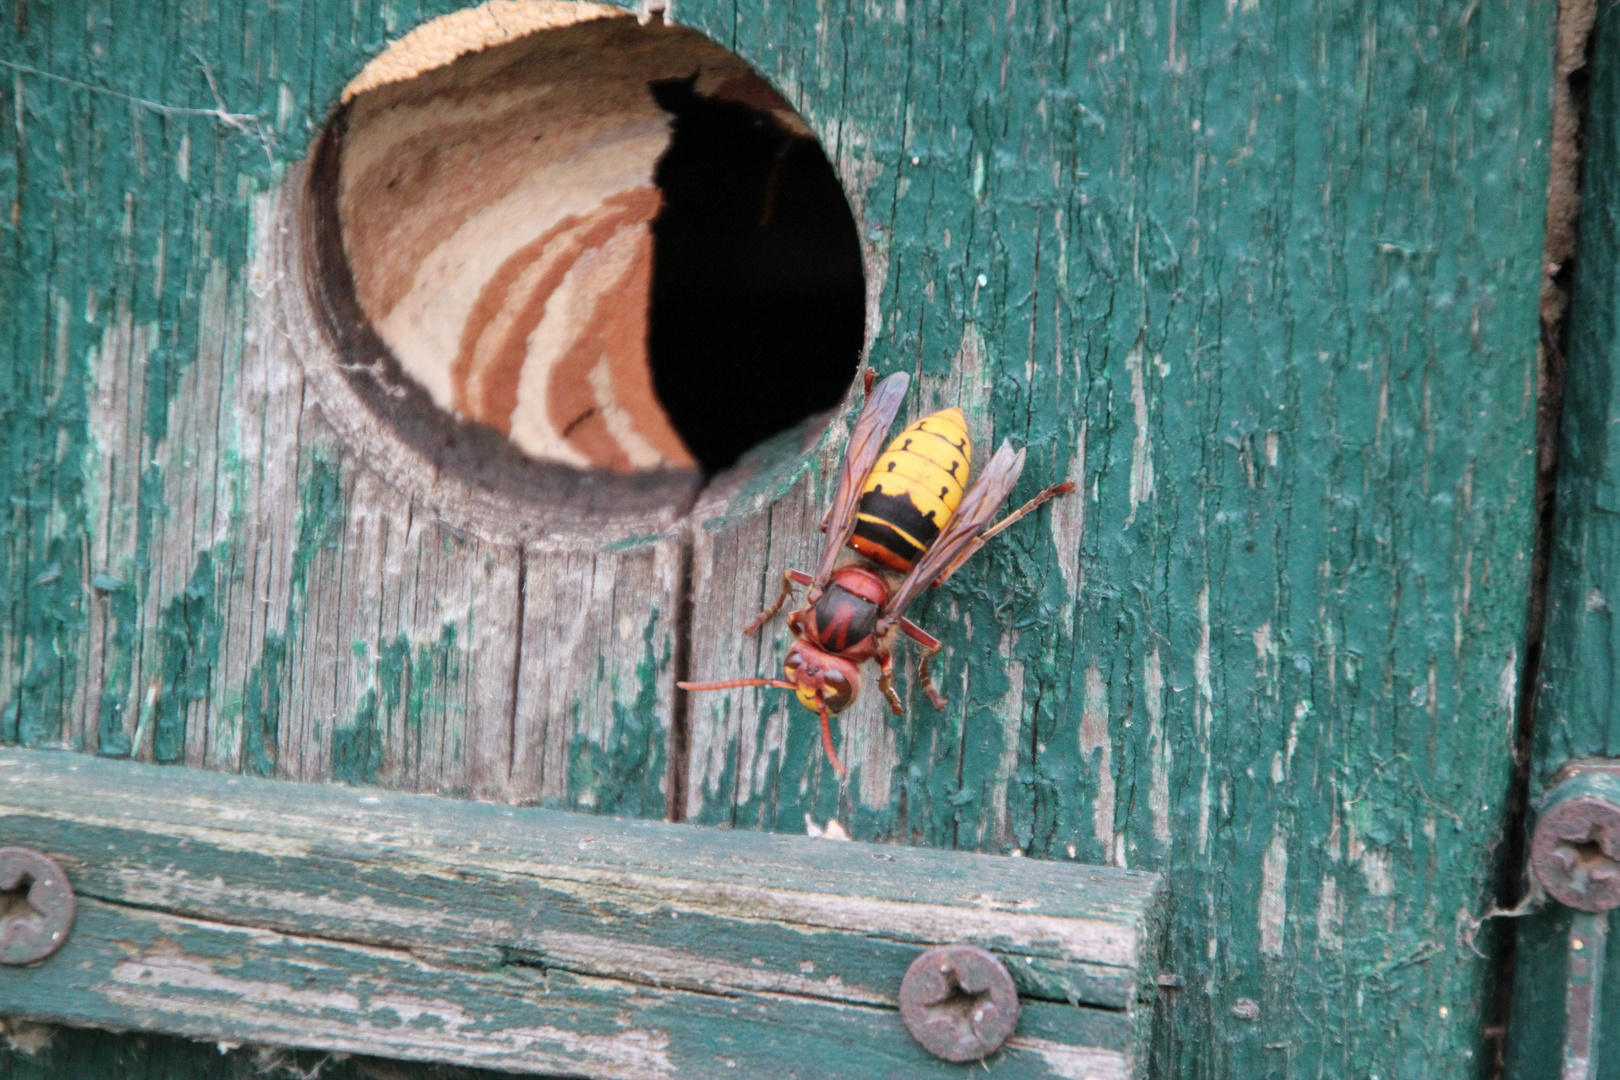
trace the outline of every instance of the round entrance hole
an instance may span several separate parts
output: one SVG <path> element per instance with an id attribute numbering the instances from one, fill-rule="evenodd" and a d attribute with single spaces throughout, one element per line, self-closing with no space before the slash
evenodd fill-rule
<path id="1" fill-rule="evenodd" d="M 730 466 L 748 449 L 836 405 L 852 383 L 863 342 L 865 289 L 857 231 L 836 174 L 810 130 L 774 88 L 738 58 L 694 30 L 635 19 L 619 9 L 564 0 L 496 0 L 424 25 L 372 62 L 350 86 L 312 157 L 307 197 L 312 291 L 350 381 L 373 411 L 416 442 L 435 441 L 435 461 L 454 469 L 457 458 L 480 470 L 566 470 L 581 474 L 569 487 L 651 482 L 653 476 L 712 474 Z"/>

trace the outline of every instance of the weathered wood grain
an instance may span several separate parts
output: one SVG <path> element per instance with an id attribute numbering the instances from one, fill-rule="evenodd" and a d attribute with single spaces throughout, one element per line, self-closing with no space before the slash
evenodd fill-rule
<path id="1" fill-rule="evenodd" d="M 669 15 L 735 50 L 784 91 L 837 162 L 862 226 L 872 362 L 913 372 L 917 410 L 932 393 L 962 405 L 977 433 L 1031 445 L 1025 484 L 1015 497 L 1060 477 L 1080 480 L 1084 496 L 1024 521 L 927 602 L 917 617 L 946 640 L 948 708 L 853 715 L 843 749 L 859 764 L 841 789 L 818 761 L 805 721 L 781 703 L 693 701 L 686 809 L 694 819 L 797 830 L 836 815 L 860 839 L 880 838 L 1162 869 L 1174 896 L 1168 963 L 1185 985 L 1165 1008 L 1155 1064 L 1160 1076 L 1473 1075 L 1489 962 L 1456 929 L 1489 900 L 1492 847 L 1501 839 L 1530 547 L 1537 287 L 1545 184 L 1553 4 L 682 1 Z M 0 739 L 313 777 L 374 774 L 338 763 L 313 771 L 364 696 L 334 672 L 348 596 L 380 564 L 383 602 L 366 658 L 400 774 L 378 768 L 378 782 L 656 815 L 681 560 L 662 526 L 652 540 L 557 554 L 532 538 L 479 538 L 407 454 L 401 472 L 313 398 L 264 268 L 278 193 L 343 87 L 387 41 L 453 6 L 449 1 L 158 6 L 123 18 L 99 0 L 10 1 L 0 22 Z M 719 509 L 695 524 L 690 642 L 693 674 L 768 674 L 774 643 L 740 641 L 733 614 L 809 550 L 834 445 L 801 480 L 770 479 L 759 511 Z M 529 601 L 516 613 L 509 550 L 524 597 L 563 574 L 552 596 L 593 598 L 572 664 L 614 657 L 592 671 L 547 669 L 554 645 L 526 641 L 517 661 L 464 655 L 473 620 L 490 626 L 554 624 Z M 454 701 L 540 702 L 527 728 Z M 366 469 L 412 500 L 349 495 Z M 371 505 L 362 534 L 339 508 Z"/>
<path id="2" fill-rule="evenodd" d="M 658 813 L 666 802 L 662 729 L 667 723 L 678 557 L 674 521 L 692 481 L 682 481 L 637 512 L 617 513 L 614 528 L 572 535 L 522 497 L 453 473 L 380 429 L 315 322 L 300 285 L 306 271 L 298 215 L 302 189 L 296 181 L 254 201 L 255 260 L 232 286 L 216 268 L 205 287 L 198 354 L 180 377 L 158 434 L 127 379 L 150 364 L 160 331 L 121 308 L 85 359 L 95 386 L 82 468 L 91 502 L 99 507 L 80 571 L 86 634 L 77 684 L 56 723 L 10 713 L 8 738 L 311 781 L 335 778 L 480 797 Z"/>
<path id="3" fill-rule="evenodd" d="M 0 751 L 0 835 L 61 860 L 80 899 L 80 915 L 61 955 L 33 968 L 0 970 L 0 1014 L 237 1041 L 252 1041 L 544 1072 L 624 1077 L 782 1074 L 847 1075 L 836 1062 L 817 1072 L 803 1059 L 804 1042 L 833 1035 L 875 1075 L 950 1073 L 906 1037 L 894 1001 L 904 969 L 926 944 L 971 940 L 1003 955 L 1032 1011 L 998 1070 L 1033 1076 L 1078 1076 L 1074 1063 L 1123 1079 L 1146 1042 L 1161 898 L 1154 874 L 606 819 L 362 789 L 318 787 L 120 763 L 61 753 Z"/>
<path id="4" fill-rule="evenodd" d="M 1579 212 L 1573 237 L 1565 234 L 1563 256 L 1573 256 L 1566 323 L 1564 395 L 1557 449 L 1557 486 L 1546 602 L 1545 638 L 1536 693 L 1529 796 L 1532 809 L 1545 797 L 1559 768 L 1574 757 L 1620 757 L 1620 702 L 1615 695 L 1615 676 L 1620 667 L 1612 609 L 1620 597 L 1619 448 L 1614 427 L 1620 415 L 1620 216 L 1620 130 L 1620 20 L 1613 9 L 1601 4 L 1584 10 L 1592 21 L 1590 41 L 1561 58 L 1560 76 L 1573 76 L 1588 94 L 1581 133 L 1585 160 L 1579 175 Z M 1561 1068 L 1569 910 L 1551 901 L 1518 920 L 1507 1063 L 1508 1075 L 1533 1080 L 1559 1077 Z M 1620 1023 L 1620 951 L 1611 942 L 1599 1029 L 1612 1033 Z M 1599 1078 L 1620 1078 L 1620 1044 L 1612 1035 L 1599 1047 Z"/>

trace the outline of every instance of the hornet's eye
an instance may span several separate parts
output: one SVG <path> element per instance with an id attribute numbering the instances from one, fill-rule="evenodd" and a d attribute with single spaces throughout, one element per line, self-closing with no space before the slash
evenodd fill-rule
<path id="1" fill-rule="evenodd" d="M 785 678 L 789 681 L 797 681 L 798 672 L 802 665 L 803 659 L 797 649 L 789 652 L 784 661 L 783 668 Z"/>
<path id="2" fill-rule="evenodd" d="M 824 685 L 823 700 L 826 704 L 830 713 L 839 713 L 849 705 L 853 697 L 853 690 L 849 682 L 842 673 L 830 668 L 824 672 Z"/>

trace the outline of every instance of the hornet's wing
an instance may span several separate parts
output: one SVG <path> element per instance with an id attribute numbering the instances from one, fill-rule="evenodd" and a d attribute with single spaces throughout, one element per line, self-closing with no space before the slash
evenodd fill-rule
<path id="1" fill-rule="evenodd" d="M 919 559 L 901 584 L 891 595 L 882 613 L 885 617 L 897 620 L 903 615 L 908 605 L 968 548 L 996 515 L 1014 487 L 1022 471 L 1025 455 L 1023 450 L 1014 451 L 1009 442 L 1004 440 L 984 471 L 968 490 L 945 528 Z"/>
<path id="2" fill-rule="evenodd" d="M 882 450 L 885 438 L 909 386 L 909 375 L 898 373 L 884 379 L 868 398 L 848 440 L 835 495 L 827 520 L 824 544 L 813 584 L 814 589 L 824 588 L 842 551 L 853 531 L 862 487 Z"/>

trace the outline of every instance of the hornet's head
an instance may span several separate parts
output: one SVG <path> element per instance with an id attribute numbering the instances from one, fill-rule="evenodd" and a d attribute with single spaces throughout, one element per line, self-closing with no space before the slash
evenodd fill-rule
<path id="1" fill-rule="evenodd" d="M 800 703 L 820 716 L 823 748 L 829 761 L 841 777 L 847 774 L 835 751 L 828 717 L 845 710 L 859 694 L 859 674 L 856 666 L 842 657 L 821 650 L 801 638 L 795 641 L 783 664 L 785 679 L 742 678 L 710 683 L 677 682 L 677 686 L 688 691 L 716 690 L 752 686 L 769 686 L 794 691 Z"/>
<path id="2" fill-rule="evenodd" d="M 783 671 L 787 681 L 791 683 L 800 702 L 812 712 L 819 712 L 823 705 L 831 715 L 841 713 L 859 694 L 859 675 L 856 666 L 843 658 L 823 651 L 800 640 L 795 642 L 784 661 Z"/>

